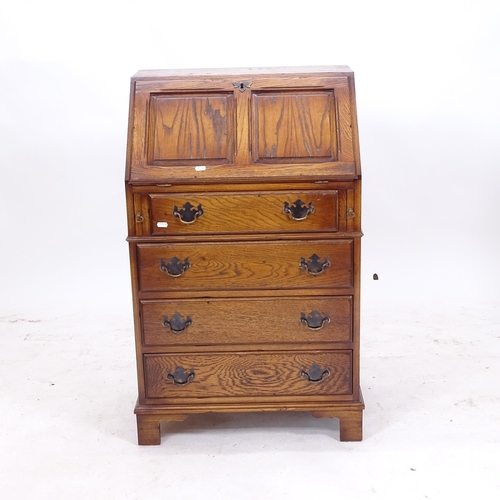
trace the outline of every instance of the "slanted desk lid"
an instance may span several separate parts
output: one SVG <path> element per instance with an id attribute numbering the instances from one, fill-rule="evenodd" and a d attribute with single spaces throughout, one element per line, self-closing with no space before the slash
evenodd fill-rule
<path id="1" fill-rule="evenodd" d="M 201 70 L 197 75 L 193 70 L 140 72 L 132 78 L 129 138 L 127 161 L 127 180 L 137 183 L 178 181 L 176 182 L 218 182 L 222 180 L 232 182 L 331 179 L 354 179 L 360 175 L 353 76 L 347 67 L 322 67 L 318 68 L 289 68 L 234 70 Z"/>

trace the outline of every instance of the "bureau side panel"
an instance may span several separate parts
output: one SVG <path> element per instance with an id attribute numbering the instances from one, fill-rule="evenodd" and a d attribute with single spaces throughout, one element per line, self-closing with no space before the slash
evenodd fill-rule
<path id="1" fill-rule="evenodd" d="M 132 295 L 133 305 L 134 325 L 134 329 L 136 353 L 136 363 L 138 383 L 139 401 L 141 402 L 144 400 L 145 394 L 144 372 L 142 346 L 142 331 L 140 303 L 138 298 L 139 292 L 138 283 L 137 260 L 137 245 L 130 243 L 129 246 Z"/>
<path id="2" fill-rule="evenodd" d="M 354 394 L 357 399 L 361 399 L 360 390 L 360 334 L 360 318 L 361 296 L 361 236 L 353 238 L 353 283 L 354 287 L 353 304 L 353 374 Z M 353 220 L 353 229 L 361 232 L 361 179 L 355 183 L 354 198 L 354 206 L 355 216 Z"/>

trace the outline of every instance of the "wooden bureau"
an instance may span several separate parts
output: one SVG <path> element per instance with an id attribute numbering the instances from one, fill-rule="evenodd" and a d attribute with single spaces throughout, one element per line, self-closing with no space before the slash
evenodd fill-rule
<path id="1" fill-rule="evenodd" d="M 353 73 L 346 65 L 329 67 L 267 68 L 209 70 L 141 71 L 132 77 L 126 175 L 126 188 L 139 395 L 136 409 L 139 444 L 160 444 L 160 421 L 181 420 L 195 412 L 310 411 L 314 416 L 340 418 L 340 440 L 361 440 L 363 403 L 359 380 L 359 350 L 361 177 Z"/>

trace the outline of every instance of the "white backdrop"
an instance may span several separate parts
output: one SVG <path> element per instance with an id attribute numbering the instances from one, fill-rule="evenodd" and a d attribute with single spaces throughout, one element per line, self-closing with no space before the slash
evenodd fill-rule
<path id="1" fill-rule="evenodd" d="M 17 0 L 0 6 L 0 230 L 1 314 L 25 314 L 41 308 L 75 310 L 97 306 L 127 311 L 131 308 L 123 185 L 130 76 L 139 69 L 161 68 L 349 64 L 355 71 L 364 184 L 363 307 L 370 309 L 401 303 L 497 304 L 499 299 L 500 256 L 500 97 L 500 3 L 495 0 L 367 1 L 280 2 L 192 1 L 33 1 Z M 376 271 L 380 281 L 371 280 Z"/>

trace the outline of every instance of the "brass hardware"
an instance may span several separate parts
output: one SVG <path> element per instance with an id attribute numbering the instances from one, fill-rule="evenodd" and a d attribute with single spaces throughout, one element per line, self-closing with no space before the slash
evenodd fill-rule
<path id="1" fill-rule="evenodd" d="M 195 373 L 192 367 L 188 373 L 182 366 L 178 366 L 172 374 L 171 370 L 168 370 L 166 378 L 171 381 L 176 385 L 185 385 L 191 381 L 195 378 Z"/>
<path id="2" fill-rule="evenodd" d="M 180 313 L 176 312 L 171 318 L 170 321 L 167 316 L 163 316 L 163 326 L 171 330 L 174 334 L 178 334 L 186 330 L 190 326 L 192 325 L 192 320 L 189 314 L 185 320 Z"/>
<path id="3" fill-rule="evenodd" d="M 201 203 L 196 209 L 190 202 L 186 202 L 180 211 L 177 206 L 174 205 L 172 215 L 175 217 L 179 218 L 182 223 L 187 224 L 191 224 L 195 222 L 200 217 L 204 214 Z"/>
<path id="4" fill-rule="evenodd" d="M 300 373 L 300 375 L 307 380 L 314 383 L 320 382 L 330 375 L 330 371 L 328 367 L 327 367 L 322 370 L 317 364 L 313 364 L 307 372 L 303 367 Z"/>
<path id="5" fill-rule="evenodd" d="M 252 85 L 252 82 L 244 81 L 240 82 L 234 82 L 233 85 L 236 88 L 241 92 L 243 92 L 249 87 Z"/>
<path id="6" fill-rule="evenodd" d="M 320 181 L 316 181 L 313 183 L 320 184 L 326 184 L 330 182 L 327 180 L 318 180 Z"/>
<path id="7" fill-rule="evenodd" d="M 137 213 L 135 216 L 135 221 L 136 223 L 140 223 L 144 222 L 144 218 L 142 214 L 141 213 Z"/>
<path id="8" fill-rule="evenodd" d="M 157 187 L 170 187 L 173 185 L 171 184 L 165 183 L 167 184 L 157 184 Z"/>
<path id="9" fill-rule="evenodd" d="M 350 207 L 347 211 L 347 219 L 351 219 L 355 218 L 355 213 L 353 209 L 351 208 Z"/>
<path id="10" fill-rule="evenodd" d="M 298 198 L 291 206 L 285 200 L 283 207 L 283 213 L 288 215 L 290 219 L 298 221 L 304 220 L 315 211 L 312 201 L 307 206 Z"/>
<path id="11" fill-rule="evenodd" d="M 330 323 L 330 319 L 327 313 L 323 316 L 316 310 L 314 310 L 306 317 L 305 313 L 301 312 L 300 323 L 306 326 L 311 330 L 316 331 L 320 330 L 326 325 Z"/>
<path id="12" fill-rule="evenodd" d="M 299 264 L 299 268 L 306 271 L 310 274 L 314 276 L 322 273 L 326 268 L 332 267 L 328 257 L 325 257 L 325 261 L 320 261 L 318 254 L 313 254 L 307 262 L 302 256 Z"/>
<path id="13" fill-rule="evenodd" d="M 190 268 L 190 264 L 188 258 L 183 261 L 178 258 L 174 256 L 166 263 L 162 258 L 160 261 L 160 270 L 166 273 L 172 277 L 178 277 L 182 275 L 186 271 Z"/>

